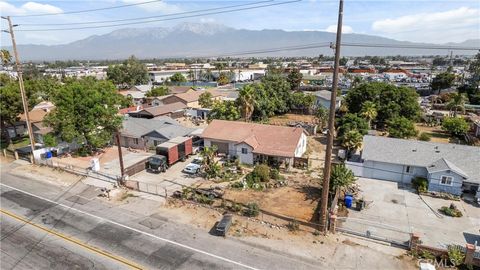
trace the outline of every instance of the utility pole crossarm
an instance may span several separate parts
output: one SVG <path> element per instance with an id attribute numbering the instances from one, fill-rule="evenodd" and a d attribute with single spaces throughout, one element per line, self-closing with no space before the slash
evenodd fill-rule
<path id="1" fill-rule="evenodd" d="M 30 145 L 32 154 L 32 158 L 31 160 L 34 165 L 35 161 L 33 155 L 35 148 L 35 141 L 33 135 L 29 114 L 28 101 L 25 92 L 22 73 L 21 65 L 15 39 L 13 28 L 15 25 L 12 24 L 10 16 L 3 16 L 0 18 L 8 20 L 9 31 L 4 31 L 9 33 L 11 37 L 12 45 L 14 53 L 15 60 L 15 64 L 18 78 L 19 85 L 22 101 L 26 122 L 27 127 L 30 141 Z"/>

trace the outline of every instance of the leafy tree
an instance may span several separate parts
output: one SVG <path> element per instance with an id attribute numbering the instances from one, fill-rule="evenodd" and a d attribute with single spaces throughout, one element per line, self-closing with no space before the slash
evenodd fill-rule
<path id="1" fill-rule="evenodd" d="M 290 84 L 290 88 L 291 90 L 295 90 L 299 88 L 300 86 L 301 81 L 303 77 L 302 73 L 297 69 L 292 69 L 290 73 L 288 74 L 287 79 L 288 83 Z"/>
<path id="2" fill-rule="evenodd" d="M 434 78 L 433 78 L 430 87 L 431 85 L 432 90 L 437 91 L 439 95 L 441 91 L 441 90 L 446 89 L 452 86 L 455 79 L 455 75 L 449 72 L 444 72 L 439 74 Z"/>
<path id="3" fill-rule="evenodd" d="M 129 59 L 125 60 L 122 64 L 114 66 L 110 65 L 107 70 L 107 78 L 117 85 L 123 88 L 127 88 L 135 85 L 146 84 L 149 80 L 147 67 L 132 55 Z"/>
<path id="4" fill-rule="evenodd" d="M 182 83 L 186 82 L 187 80 L 183 74 L 182 76 L 182 74 L 178 72 L 174 74 L 169 78 L 170 82 L 171 82 L 176 85 L 180 85 Z"/>
<path id="5" fill-rule="evenodd" d="M 456 117 L 457 116 L 457 112 L 460 111 L 463 113 L 465 112 L 465 108 L 464 106 L 467 99 L 467 98 L 464 94 L 460 93 L 454 93 L 451 98 L 449 102 L 447 104 L 447 108 L 452 111 L 454 112 L 454 116 Z"/>
<path id="6" fill-rule="evenodd" d="M 212 109 L 208 115 L 208 121 L 210 121 L 214 119 L 227 120 L 238 120 L 240 117 L 240 113 L 238 107 L 235 103 L 234 101 L 214 101 L 212 108 Z"/>
<path id="7" fill-rule="evenodd" d="M 159 86 L 161 87 L 156 87 L 146 92 L 145 95 L 147 97 L 157 97 L 164 96 L 169 94 L 169 90 L 168 88 L 164 86 Z"/>
<path id="8" fill-rule="evenodd" d="M 231 82 L 230 77 L 228 73 L 224 72 L 220 72 L 219 76 L 217 80 L 218 84 L 221 85 L 225 85 Z"/>
<path id="9" fill-rule="evenodd" d="M 332 168 L 330 179 L 330 187 L 332 191 L 334 191 L 338 188 L 345 188 L 353 184 L 356 180 L 353 172 L 343 164 L 338 164 L 340 165 L 334 165 Z"/>
<path id="10" fill-rule="evenodd" d="M 448 117 L 443 119 L 442 124 L 442 130 L 446 131 L 455 136 L 461 136 L 467 133 L 469 129 L 469 125 L 466 120 L 462 118 L 452 117 Z"/>
<path id="11" fill-rule="evenodd" d="M 12 57 L 9 51 L 5 49 L 1 49 L 0 52 L 0 58 L 3 65 L 5 66 L 9 65 L 12 59 Z"/>
<path id="12" fill-rule="evenodd" d="M 211 108 L 213 104 L 213 96 L 210 92 L 206 91 L 200 95 L 199 98 L 199 105 L 203 108 Z"/>
<path id="13" fill-rule="evenodd" d="M 363 140 L 363 136 L 358 130 L 354 129 L 350 130 L 343 135 L 340 139 L 341 139 L 342 146 L 346 148 L 348 152 L 348 154 L 355 151 L 361 147 L 362 145 Z"/>
<path id="14" fill-rule="evenodd" d="M 205 178 L 208 179 L 215 178 L 219 175 L 221 171 L 221 167 L 219 163 L 215 159 L 217 149 L 216 145 L 211 147 L 204 147 L 204 148 L 200 154 L 202 158 L 202 166 L 201 164 L 202 169 L 205 174 Z"/>
<path id="15" fill-rule="evenodd" d="M 468 97 L 470 104 L 480 105 L 480 53 L 478 53 L 473 61 L 469 64 L 468 71 L 470 75 L 465 84 L 458 89 L 460 93 L 466 93 Z"/>
<path id="16" fill-rule="evenodd" d="M 97 148 L 105 146 L 110 141 L 114 133 L 121 127 L 122 117 L 117 114 L 118 110 L 118 106 L 121 102 L 121 97 L 117 92 L 114 85 L 109 81 L 99 81 L 90 77 L 79 80 L 71 81 L 61 87 L 52 99 L 57 108 L 46 116 L 44 121 L 53 128 L 55 135 L 68 142 L 76 141 L 81 143 L 85 143 L 85 148 Z"/>
<path id="17" fill-rule="evenodd" d="M 431 135 L 429 133 L 423 132 L 419 135 L 418 139 L 422 141 L 430 141 L 431 139 Z"/>
<path id="18" fill-rule="evenodd" d="M 339 62 L 340 66 L 345 66 L 347 63 L 348 62 L 348 58 L 345 57 L 341 57 Z"/>
<path id="19" fill-rule="evenodd" d="M 290 105 L 291 109 L 298 109 L 310 111 L 314 104 L 315 104 L 316 98 L 315 96 L 310 94 L 306 94 L 302 92 L 295 92 L 291 94 L 290 101 Z"/>
<path id="20" fill-rule="evenodd" d="M 316 111 L 315 113 L 315 117 L 317 118 L 320 123 L 320 127 L 323 128 L 324 128 L 326 123 L 327 123 L 329 115 L 329 110 L 323 107 L 324 106 L 319 106 Z"/>
<path id="21" fill-rule="evenodd" d="M 388 129 L 389 135 L 390 137 L 399 138 L 408 138 L 416 136 L 418 132 L 415 128 L 414 123 L 410 120 L 404 117 L 396 117 L 388 121 Z"/>
<path id="22" fill-rule="evenodd" d="M 253 114 L 255 107 L 255 88 L 250 85 L 246 85 L 239 91 L 239 96 L 237 100 L 238 105 L 239 105 L 242 118 L 246 121 L 250 120 Z"/>
<path id="23" fill-rule="evenodd" d="M 436 66 L 445 66 L 447 64 L 447 60 L 443 57 L 435 57 L 432 62 L 433 65 Z"/>
<path id="24" fill-rule="evenodd" d="M 201 76 L 200 76 L 203 80 L 207 81 L 211 81 L 215 78 L 214 77 L 211 70 L 207 70 L 207 71 L 201 73 Z"/>
<path id="25" fill-rule="evenodd" d="M 366 102 L 362 104 L 361 115 L 362 116 L 367 119 L 369 127 L 371 127 L 371 122 L 376 118 L 378 114 L 375 103 L 374 103 L 371 101 L 366 101 Z"/>
<path id="26" fill-rule="evenodd" d="M 57 138 L 53 135 L 49 133 L 43 136 L 43 144 L 47 147 L 54 147 L 58 145 Z"/>
<path id="27" fill-rule="evenodd" d="M 362 135 L 366 135 L 368 132 L 368 122 L 364 119 L 358 116 L 357 114 L 348 113 L 343 116 L 343 117 L 338 119 L 337 122 L 337 136 L 341 138 L 342 137 L 348 132 L 352 130 L 356 130 L 357 131 Z"/>
<path id="28" fill-rule="evenodd" d="M 377 123 L 383 124 L 396 117 L 401 116 L 412 120 L 416 120 L 420 113 L 420 107 L 418 103 L 418 95 L 414 89 L 406 87 L 399 87 L 386 83 L 374 82 L 372 83 L 363 83 L 349 91 L 345 99 L 349 112 L 354 113 L 361 113 L 364 103 L 368 101 L 373 102 L 377 111 Z"/>

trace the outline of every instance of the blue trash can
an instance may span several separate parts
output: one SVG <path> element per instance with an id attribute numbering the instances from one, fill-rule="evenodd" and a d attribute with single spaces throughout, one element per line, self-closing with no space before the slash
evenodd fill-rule
<path id="1" fill-rule="evenodd" d="M 53 152 L 49 151 L 45 153 L 45 158 L 48 159 L 52 158 L 52 153 Z"/>
<path id="2" fill-rule="evenodd" d="M 344 199 L 345 205 L 347 208 L 351 208 L 353 203 L 353 197 L 350 195 L 346 195 Z"/>

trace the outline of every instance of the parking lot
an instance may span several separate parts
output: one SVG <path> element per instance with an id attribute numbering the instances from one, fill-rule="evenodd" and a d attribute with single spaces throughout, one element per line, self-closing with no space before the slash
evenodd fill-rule
<path id="1" fill-rule="evenodd" d="M 404 231 L 406 236 L 409 232 L 419 233 L 423 243 L 431 246 L 444 247 L 449 244 L 457 244 L 464 245 L 466 242 L 473 243 L 477 240 L 480 244 L 480 207 L 460 201 L 453 201 L 425 196 L 420 197 L 411 187 L 402 187 L 398 183 L 394 182 L 372 179 L 361 178 L 357 180 L 360 190 L 359 194 L 356 198 L 362 198 L 367 201 L 368 207 L 360 212 L 355 210 L 349 210 L 348 218 L 345 219 L 343 226 L 354 228 L 358 220 L 364 220 L 390 228 L 392 228 L 391 233 L 394 234 L 397 229 L 399 234 Z M 437 210 L 443 206 L 449 206 L 452 202 L 462 211 L 463 217 L 457 218 L 450 217 L 439 213 Z"/>
<path id="2" fill-rule="evenodd" d="M 138 181 L 139 183 L 140 190 L 158 194 L 163 195 L 167 192 L 168 197 L 175 191 L 180 190 L 184 187 L 193 185 L 204 180 L 201 177 L 194 175 L 183 173 L 182 170 L 197 156 L 191 156 L 184 162 L 179 161 L 166 170 L 166 172 L 160 173 L 155 173 L 149 172 L 145 170 L 130 177 L 129 179 L 132 180 Z"/>

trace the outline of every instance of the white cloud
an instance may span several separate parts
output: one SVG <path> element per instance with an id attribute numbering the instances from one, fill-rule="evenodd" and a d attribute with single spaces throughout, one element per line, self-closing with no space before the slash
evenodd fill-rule
<path id="1" fill-rule="evenodd" d="M 372 22 L 372 30 L 383 33 L 390 37 L 413 41 L 436 42 L 442 43 L 448 41 L 460 41 L 471 38 L 480 38 L 480 30 L 478 26 L 480 23 L 480 9 L 464 7 L 440 12 L 426 13 L 420 13 L 393 18 L 379 20 Z"/>
<path id="2" fill-rule="evenodd" d="M 217 21 L 213 18 L 200 18 L 200 22 L 203 23 L 214 23 Z"/>
<path id="3" fill-rule="evenodd" d="M 342 27 L 342 31 L 341 32 L 345 34 L 352 33 L 354 32 L 352 27 L 347 25 L 343 25 Z M 338 32 L 337 31 L 337 25 L 329 25 L 324 31 L 334 33 Z"/>
<path id="4" fill-rule="evenodd" d="M 2 1 L 0 1 L 0 10 L 2 10 L 2 14 L 9 15 L 24 15 L 31 14 L 54 13 L 60 13 L 63 11 L 62 9 L 52 5 L 47 4 L 43 4 L 35 2 L 28 2 L 19 7 L 17 7 L 9 3 Z"/>
<path id="5" fill-rule="evenodd" d="M 136 6 L 148 12 L 160 12 L 165 14 L 182 12 L 182 10 L 178 5 L 170 4 L 164 1 L 159 1 L 161 2 L 155 2 Z M 144 0 L 121 0 L 125 3 L 130 4 L 141 3 L 146 1 Z"/>

